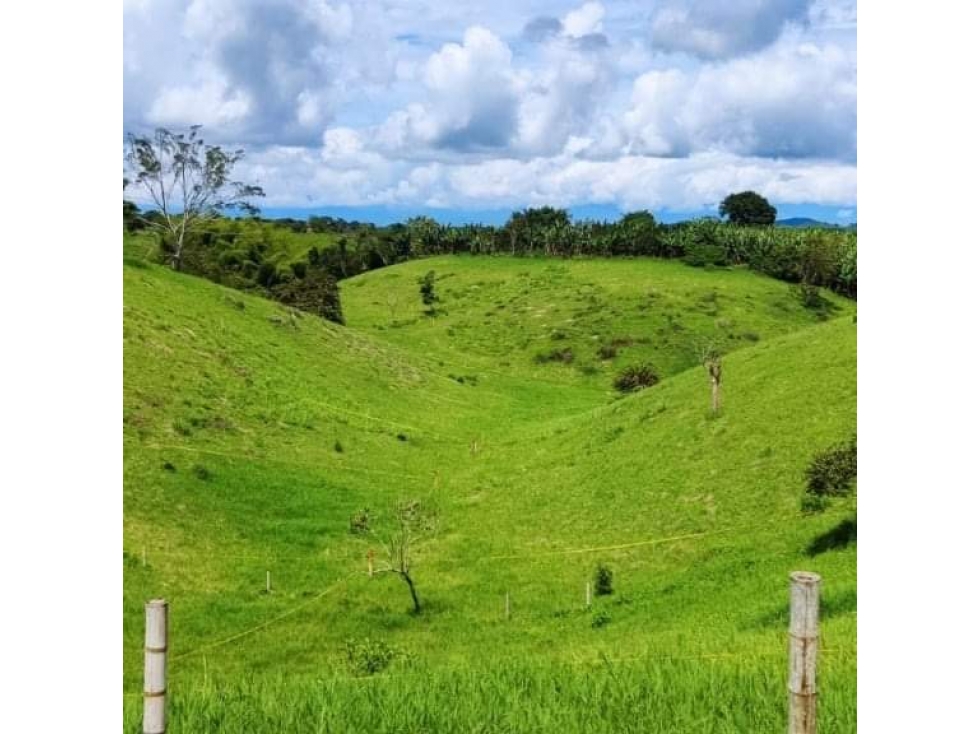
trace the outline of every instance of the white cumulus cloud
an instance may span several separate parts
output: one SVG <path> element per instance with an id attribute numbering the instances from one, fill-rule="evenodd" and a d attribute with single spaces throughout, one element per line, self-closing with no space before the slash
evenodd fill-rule
<path id="1" fill-rule="evenodd" d="M 854 0 L 664 0 L 649 4 L 540 0 L 522 3 L 461 1 L 451 4 L 417 0 L 127 0 L 124 4 L 124 122 L 126 131 L 203 124 L 205 140 L 247 148 L 243 176 L 265 187 L 268 206 L 377 205 L 491 208 L 554 205 L 609 204 L 623 208 L 708 209 L 732 190 L 755 189 L 777 203 L 824 204 L 848 210 L 856 206 L 856 6 Z"/>
<path id="2" fill-rule="evenodd" d="M 777 44 L 754 55 L 719 64 L 708 64 L 688 72 L 675 69 L 649 71 L 634 82 L 631 109 L 623 116 L 630 151 L 650 155 L 683 156 L 693 151 L 719 149 L 739 154 L 779 157 L 854 158 L 856 150 L 856 66 L 852 50 L 833 44 L 815 45 L 794 34 L 788 34 Z"/>
<path id="3" fill-rule="evenodd" d="M 756 50 L 773 42 L 787 23 L 805 19 L 810 0 L 667 0 L 657 4 L 652 18 L 651 39 L 657 48 L 668 51 L 684 52 L 708 59 L 724 58 Z"/>
<path id="4" fill-rule="evenodd" d="M 602 20 L 605 14 L 605 8 L 598 2 L 589 2 L 578 8 L 571 11 L 564 16 L 562 24 L 564 31 L 572 37 L 581 37 L 591 34 L 602 32 Z"/>

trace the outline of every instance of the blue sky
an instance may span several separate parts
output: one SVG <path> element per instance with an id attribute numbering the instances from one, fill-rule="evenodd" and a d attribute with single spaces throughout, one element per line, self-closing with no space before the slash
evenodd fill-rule
<path id="1" fill-rule="evenodd" d="M 433 1 L 327 2 L 323 0 L 130 0 L 124 1 L 124 125 L 127 132 L 202 124 L 206 140 L 246 148 L 241 176 L 266 188 L 266 214 L 328 213 L 380 222 L 426 212 L 443 221 L 501 221 L 511 209 L 546 204 L 570 208 L 579 217 L 614 218 L 624 211 L 648 208 L 665 221 L 711 212 L 728 192 L 756 189 L 778 207 L 780 217 L 809 216 L 841 224 L 856 220 L 856 3 L 831 0 L 661 0 L 657 2 Z"/>

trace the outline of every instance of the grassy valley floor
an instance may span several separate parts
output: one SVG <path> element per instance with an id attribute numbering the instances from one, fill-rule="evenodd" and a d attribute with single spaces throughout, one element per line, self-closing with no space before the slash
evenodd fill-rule
<path id="1" fill-rule="evenodd" d="M 840 529 L 856 512 L 850 502 L 809 517 L 800 511 L 804 471 L 814 452 L 850 437 L 856 428 L 856 304 L 827 294 L 833 310 L 821 317 L 799 305 L 788 285 L 742 269 L 707 271 L 659 260 L 576 260 L 439 257 L 370 272 L 341 283 L 347 328 L 148 263 L 134 237 L 124 267 L 124 691 L 126 731 L 140 731 L 143 603 L 162 596 L 171 604 L 171 732 L 724 732 L 769 731 L 784 728 L 788 572 L 803 568 L 824 574 L 819 728 L 825 733 L 856 730 L 856 547 Z M 424 612 L 413 616 L 406 586 L 393 575 L 367 577 L 366 555 L 378 542 L 351 532 L 350 517 L 367 508 L 382 533 L 397 499 L 415 499 L 439 511 L 439 533 L 416 551 L 415 569 Z M 713 417 L 699 351 L 709 341 L 724 350 L 723 411 Z M 347 660 L 347 642 L 369 639 L 390 648 L 396 657 L 374 676 Z M 641 362 L 654 366 L 661 383 L 624 397 L 610 386 L 622 367 Z M 585 587 L 599 562 L 614 570 L 614 593 L 584 604 Z M 436 271 L 437 313 L 425 315 L 418 294 L 418 278 Z M 813 555 L 809 545 L 827 533 L 839 547 Z"/>

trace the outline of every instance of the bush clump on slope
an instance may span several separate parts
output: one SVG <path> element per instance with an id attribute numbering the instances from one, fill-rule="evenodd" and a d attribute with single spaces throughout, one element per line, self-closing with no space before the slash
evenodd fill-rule
<path id="1" fill-rule="evenodd" d="M 625 368 L 616 376 L 613 384 L 616 389 L 621 392 L 631 392 L 650 387 L 658 383 L 660 378 L 656 371 L 651 365 L 643 363 L 644 364 L 632 365 Z"/>
<path id="2" fill-rule="evenodd" d="M 816 454 L 806 471 L 807 493 L 820 496 L 840 496 L 849 493 L 853 481 L 857 475 L 857 442 L 855 436 L 848 441 L 838 444 Z"/>

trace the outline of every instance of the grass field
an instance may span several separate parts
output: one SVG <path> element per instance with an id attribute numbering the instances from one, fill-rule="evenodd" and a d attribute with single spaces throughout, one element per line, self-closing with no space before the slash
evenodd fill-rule
<path id="1" fill-rule="evenodd" d="M 804 469 L 814 451 L 851 436 L 856 424 L 856 304 L 827 295 L 835 308 L 824 321 L 795 302 L 787 285 L 741 269 L 705 271 L 657 260 L 568 261 L 445 256 L 374 271 L 341 283 L 347 328 L 145 262 L 140 238 L 126 241 L 124 407 L 124 705 L 127 731 L 139 731 L 143 602 L 162 595 L 171 602 L 172 731 L 541 731 L 769 731 L 784 726 L 787 572 L 801 567 L 824 573 L 821 731 L 856 730 L 856 546 L 809 556 L 807 545 L 851 515 L 852 506 L 804 517 L 799 511 Z M 365 555 L 373 543 L 349 532 L 350 515 L 368 507 L 383 527 L 397 498 L 416 498 L 440 511 L 440 532 L 418 552 L 416 576 L 425 611 L 412 616 L 406 587 L 394 576 L 367 577 Z M 343 657 L 347 639 L 380 640 L 402 653 L 385 673 L 360 678 Z M 709 416 L 709 388 L 696 354 L 706 340 L 725 350 L 723 412 Z M 639 360 L 654 364 L 663 381 L 649 390 L 622 398 L 610 386 L 616 371 Z M 584 586 L 599 561 L 613 568 L 615 592 L 584 609 Z M 417 279 L 434 269 L 439 313 L 423 315 Z M 572 360 L 543 361 L 537 356 L 566 348 Z M 503 615 L 504 594 L 513 601 L 510 620 Z M 599 357 L 602 345 L 615 346 L 615 356 Z"/>

